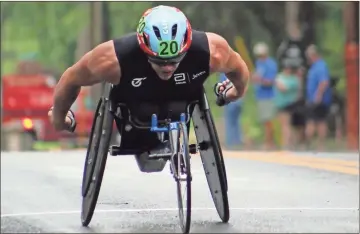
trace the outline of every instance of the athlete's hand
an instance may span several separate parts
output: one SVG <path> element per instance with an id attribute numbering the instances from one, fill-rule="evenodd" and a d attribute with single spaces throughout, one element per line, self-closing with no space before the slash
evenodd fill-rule
<path id="1" fill-rule="evenodd" d="M 56 118 L 54 118 L 53 112 L 53 108 L 51 108 L 48 112 L 48 116 L 51 123 L 57 131 L 64 131 L 74 132 L 76 125 L 75 117 L 72 111 L 68 111 L 67 115 L 66 116 L 62 121 L 56 120 Z"/>
<path id="2" fill-rule="evenodd" d="M 229 102 L 234 101 L 237 99 L 237 94 L 236 90 L 232 84 L 227 78 L 226 80 L 220 83 L 217 83 L 214 88 L 214 90 L 217 96 L 216 104 L 219 106 L 223 106 L 228 104 Z"/>

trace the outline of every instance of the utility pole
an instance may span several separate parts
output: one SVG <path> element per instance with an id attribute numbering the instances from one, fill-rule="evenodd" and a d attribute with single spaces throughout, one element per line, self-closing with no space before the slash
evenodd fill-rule
<path id="1" fill-rule="evenodd" d="M 90 34 L 91 48 L 95 47 L 99 44 L 104 42 L 110 39 L 110 30 L 109 17 L 108 2 L 89 2 L 90 6 Z M 92 102 L 96 105 L 102 93 L 105 83 L 101 83 L 91 87 L 91 92 Z"/>
<path id="2" fill-rule="evenodd" d="M 344 2 L 343 14 L 346 31 L 345 58 L 346 80 L 346 100 L 347 112 L 346 110 L 347 144 L 348 148 L 352 150 L 359 150 L 359 2 Z"/>
<path id="3" fill-rule="evenodd" d="M 90 41 L 91 49 L 92 49 L 102 42 L 102 35 L 103 15 L 102 17 L 103 12 L 102 10 L 104 2 L 99 2 L 95 1 L 93 2 L 89 2 L 90 6 Z M 91 97 L 93 106 L 95 107 L 101 95 L 102 89 L 102 84 L 96 84 L 90 88 Z"/>
<path id="4" fill-rule="evenodd" d="M 300 25 L 299 18 L 300 2 L 294 1 L 290 2 L 285 2 L 285 17 L 286 27 L 286 31 L 289 36 L 294 39 L 300 39 L 301 35 Z"/>

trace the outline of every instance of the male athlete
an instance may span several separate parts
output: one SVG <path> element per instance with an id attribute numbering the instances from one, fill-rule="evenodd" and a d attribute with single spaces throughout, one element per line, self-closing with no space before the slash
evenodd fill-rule
<path id="1" fill-rule="evenodd" d="M 190 100 L 196 97 L 210 73 L 217 72 L 224 72 L 229 80 L 224 81 L 219 90 L 225 101 L 217 105 L 224 105 L 243 96 L 246 90 L 249 77 L 249 72 L 245 63 L 238 53 L 232 50 L 224 38 L 216 34 L 192 30 L 190 23 L 184 14 L 176 8 L 167 6 L 160 6 L 146 10 L 140 20 L 136 33 L 127 35 L 119 39 L 111 40 L 98 45 L 91 51 L 86 54 L 76 63 L 65 71 L 55 89 L 53 106 L 48 113 L 51 122 L 56 130 L 74 131 L 76 125 L 75 117 L 69 109 L 77 97 L 82 86 L 90 86 L 104 81 L 113 84 L 112 100 L 128 104 L 149 102 L 178 101 Z M 135 146 L 141 142 L 137 136 L 129 137 L 129 144 Z M 232 82 L 233 87 L 224 92 L 226 85 Z"/>

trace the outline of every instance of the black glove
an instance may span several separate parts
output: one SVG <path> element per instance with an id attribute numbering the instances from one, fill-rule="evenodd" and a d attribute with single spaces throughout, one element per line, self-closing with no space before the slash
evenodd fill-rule
<path id="1" fill-rule="evenodd" d="M 233 87 L 233 84 L 230 82 L 224 87 L 225 86 L 221 83 L 219 83 L 215 84 L 214 89 L 214 91 L 217 96 L 216 103 L 218 106 L 222 106 L 226 105 L 230 103 L 230 101 L 226 100 L 226 93 L 229 89 Z M 220 93 L 220 88 L 222 87 L 226 88 Z"/>

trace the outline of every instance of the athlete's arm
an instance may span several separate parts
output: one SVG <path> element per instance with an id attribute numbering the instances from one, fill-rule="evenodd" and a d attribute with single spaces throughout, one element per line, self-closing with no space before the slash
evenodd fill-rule
<path id="1" fill-rule="evenodd" d="M 233 83 L 234 87 L 227 92 L 226 97 L 231 101 L 235 100 L 243 96 L 247 88 L 248 82 L 250 75 L 249 69 L 244 61 L 239 54 L 232 49 L 224 38 L 216 34 L 212 33 L 206 33 L 208 38 L 210 49 L 210 72 L 224 72 L 229 80 Z"/>
<path id="2" fill-rule="evenodd" d="M 85 55 L 76 63 L 64 72 L 55 88 L 53 104 L 53 121 L 54 127 L 60 129 L 67 113 L 79 94 L 81 86 L 91 86 L 105 81 L 114 84 L 118 84 L 120 81 L 121 71 L 115 52 L 113 41 L 109 41 L 99 45 Z"/>

